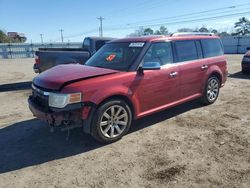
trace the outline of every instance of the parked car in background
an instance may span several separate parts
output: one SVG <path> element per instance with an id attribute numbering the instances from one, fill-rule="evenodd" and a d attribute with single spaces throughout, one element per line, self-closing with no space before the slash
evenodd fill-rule
<path id="1" fill-rule="evenodd" d="M 242 69 L 242 73 L 245 73 L 250 72 L 250 46 L 249 48 L 248 46 L 247 51 L 243 58 L 241 63 Z"/>
<path id="2" fill-rule="evenodd" d="M 220 88 L 225 84 L 227 77 L 227 65 L 220 39 L 215 36 L 198 36 L 190 35 L 174 36 L 170 37 L 162 36 L 154 36 L 118 39 L 107 43 L 83 65 L 75 64 L 57 66 L 35 77 L 32 84 L 33 92 L 29 99 L 29 108 L 36 117 L 47 122 L 53 127 L 60 126 L 65 126 L 70 128 L 77 126 L 83 127 L 84 132 L 91 134 L 97 140 L 104 143 L 110 143 L 116 141 L 128 132 L 132 121 L 151 114 L 180 104 L 195 99 L 199 98 L 206 104 L 211 104 L 215 102 L 219 94 Z"/>
<path id="3" fill-rule="evenodd" d="M 39 48 L 39 51 L 35 52 L 35 63 L 33 67 L 33 68 L 36 73 L 40 73 L 57 65 L 64 64 L 77 64 L 75 63 L 83 64 L 98 50 L 107 42 L 115 38 L 99 37 L 88 37 L 83 40 L 82 48 Z"/>

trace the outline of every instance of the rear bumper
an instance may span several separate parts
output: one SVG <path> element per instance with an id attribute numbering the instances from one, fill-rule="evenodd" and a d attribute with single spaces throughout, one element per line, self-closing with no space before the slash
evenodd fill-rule
<path id="1" fill-rule="evenodd" d="M 35 73 L 40 73 L 41 72 L 37 64 L 34 64 L 33 67 L 33 69 Z"/>

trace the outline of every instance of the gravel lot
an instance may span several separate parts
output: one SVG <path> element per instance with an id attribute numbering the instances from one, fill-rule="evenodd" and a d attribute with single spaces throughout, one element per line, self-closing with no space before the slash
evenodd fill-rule
<path id="1" fill-rule="evenodd" d="M 97 143 L 89 136 L 82 133 L 81 129 L 76 129 L 70 132 L 69 140 L 66 139 L 67 132 L 59 132 L 51 133 L 45 123 L 33 118 L 27 106 L 27 100 L 30 90 L 7 89 L 0 92 L 0 187 L 100 187 L 153 187 L 250 187 L 250 75 L 241 75 L 240 70 L 240 62 L 243 55 L 228 55 L 230 76 L 225 86 L 221 91 L 219 99 L 215 104 L 208 106 L 203 106 L 196 100 L 137 121 L 133 124 L 131 132 L 118 142 L 108 145 L 101 145 Z M 0 60 L 0 85 L 31 81 L 34 75 L 32 68 L 34 59 L 21 59 L 8 61 Z"/>

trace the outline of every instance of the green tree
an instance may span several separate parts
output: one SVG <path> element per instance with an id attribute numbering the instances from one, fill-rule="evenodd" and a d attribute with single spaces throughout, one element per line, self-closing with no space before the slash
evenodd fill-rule
<path id="1" fill-rule="evenodd" d="M 242 17 L 242 19 L 241 17 L 237 23 L 236 21 L 234 28 L 236 29 L 236 33 L 234 34 L 239 35 L 245 35 L 250 33 L 250 22 L 246 17 Z"/>
<path id="2" fill-rule="evenodd" d="M 144 34 L 142 35 L 153 35 L 154 33 L 153 29 L 149 28 L 145 28 L 144 30 Z"/>
<path id="3" fill-rule="evenodd" d="M 153 34 L 158 35 L 165 35 L 169 34 L 168 29 L 164 26 L 162 26 L 158 29 L 160 30 L 155 31 L 155 33 Z"/>
<path id="4" fill-rule="evenodd" d="M 6 35 L 4 31 L 0 30 L 0 43 L 6 43 L 10 42 L 10 38 Z"/>
<path id="5" fill-rule="evenodd" d="M 178 32 L 193 32 L 194 30 L 190 28 L 181 28 L 176 31 Z"/>
<path id="6" fill-rule="evenodd" d="M 221 37 L 232 36 L 230 34 L 225 31 L 224 31 L 220 33 L 219 32 L 219 36 Z"/>
<path id="7" fill-rule="evenodd" d="M 209 32 L 209 30 L 204 26 L 203 26 L 197 31 L 202 32 Z"/>

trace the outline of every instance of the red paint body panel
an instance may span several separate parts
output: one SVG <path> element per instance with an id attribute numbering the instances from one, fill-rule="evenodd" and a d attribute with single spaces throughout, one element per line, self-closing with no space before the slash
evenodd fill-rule
<path id="1" fill-rule="evenodd" d="M 78 80 L 69 84 L 62 88 L 61 92 L 65 93 L 82 92 L 83 96 L 83 102 L 90 102 L 98 105 L 106 99 L 110 97 L 119 95 L 125 97 L 131 102 L 134 109 L 134 119 L 139 118 L 158 111 L 174 106 L 201 96 L 207 79 L 212 74 L 217 74 L 220 76 L 223 86 L 227 77 L 226 56 L 216 56 L 218 57 L 206 58 L 193 61 L 166 65 L 162 66 L 160 70 L 144 70 L 144 73 L 138 71 L 124 72 L 113 70 L 94 67 L 90 67 L 81 65 L 63 65 L 57 66 L 41 74 L 33 80 L 34 84 L 41 87 L 54 90 L 58 90 L 66 82 Z M 168 40 L 190 40 L 195 39 L 218 38 L 214 36 L 197 36 L 175 37 L 156 36 L 152 37 L 128 38 L 115 40 L 111 42 L 152 42 Z M 175 77 L 171 77 L 170 74 L 177 71 L 178 75 Z M 86 118 L 87 111 L 82 113 L 83 118 Z M 202 65 L 207 65 L 207 69 L 202 70 Z"/>
<path id="2" fill-rule="evenodd" d="M 38 76 L 34 78 L 33 83 L 38 86 L 49 89 L 54 90 L 58 90 L 64 83 L 69 82 L 74 80 L 85 79 L 92 77 L 108 74 L 119 72 L 119 71 L 108 69 L 99 68 L 95 67 L 85 66 L 77 64 L 69 64 L 65 65 L 59 65 L 52 68 L 42 73 Z"/>

